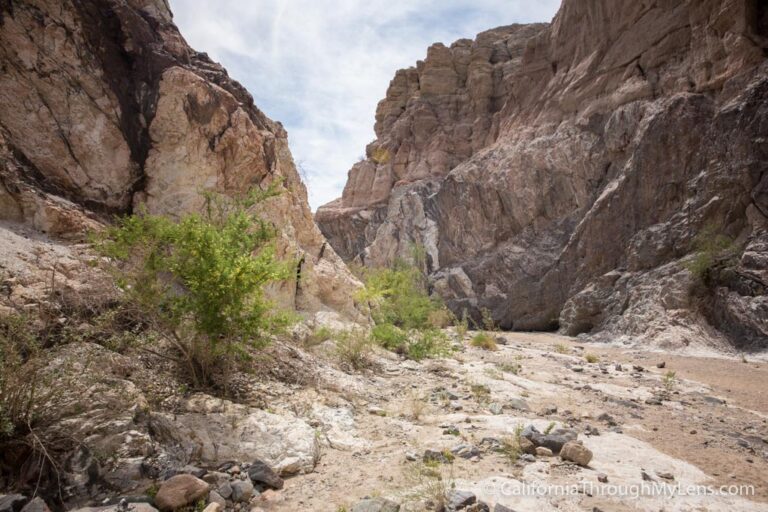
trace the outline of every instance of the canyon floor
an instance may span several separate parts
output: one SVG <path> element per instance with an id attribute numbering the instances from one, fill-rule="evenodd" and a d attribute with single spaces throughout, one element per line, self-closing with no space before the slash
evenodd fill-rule
<path id="1" fill-rule="evenodd" d="M 487 351 L 464 344 L 452 357 L 421 362 L 401 361 L 387 354 L 378 354 L 374 368 L 358 373 L 333 372 L 336 385 L 309 389 L 273 398 L 273 407 L 286 407 L 323 426 L 325 446 L 315 472 L 287 479 L 283 490 L 263 493 L 257 505 L 269 511 L 318 510 L 347 510 L 362 497 L 385 497 L 402 504 L 402 510 L 421 510 L 436 486 L 471 492 L 491 507 L 500 504 L 516 511 L 678 511 L 768 511 L 768 358 L 757 355 L 675 354 L 591 343 L 552 334 L 498 333 L 498 351 Z M 492 446 L 530 424 L 541 430 L 572 426 L 595 456 L 586 468 L 545 455 L 512 463 Z M 466 458 L 459 455 L 437 468 L 443 480 L 429 482 L 415 476 L 425 450 L 458 451 L 461 444 Z M 520 496 L 524 485 L 580 485 L 578 492 L 566 493 L 551 487 L 548 494 Z M 690 486 L 752 486 L 728 496 L 686 489 Z M 681 486 L 676 496 L 658 495 L 660 486 Z M 611 496 L 623 488 L 625 496 Z"/>

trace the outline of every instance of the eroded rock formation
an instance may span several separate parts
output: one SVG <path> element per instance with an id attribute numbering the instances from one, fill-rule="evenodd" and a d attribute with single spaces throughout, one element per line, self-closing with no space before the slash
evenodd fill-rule
<path id="1" fill-rule="evenodd" d="M 251 95 L 205 54 L 190 49 L 176 28 L 166 0 L 8 0 L 0 2 L 0 219 L 9 227 L 23 225 L 59 239 L 78 238 L 113 214 L 127 213 L 142 204 L 152 213 L 179 215 L 201 206 L 203 189 L 235 194 L 280 180 L 285 191 L 263 208 L 264 214 L 281 229 L 281 252 L 298 260 L 297 279 L 274 293 L 282 304 L 311 312 L 326 308 L 354 315 L 351 292 L 358 284 L 315 226 L 306 200 L 306 191 L 296 171 L 282 126 L 266 117 L 254 104 Z M 24 289 L 38 288 L 33 270 L 2 277 L 15 280 L 7 294 L 25 295 Z"/>
<path id="2" fill-rule="evenodd" d="M 551 24 L 513 25 L 484 32 L 475 39 L 433 45 L 417 67 L 398 71 L 376 113 L 376 140 L 367 147 L 367 158 L 352 168 L 342 197 L 319 209 L 315 219 L 341 257 L 377 266 L 408 255 L 413 243 L 424 245 L 432 285 L 455 312 L 489 309 L 501 327 L 519 329 L 561 329 L 570 335 L 601 332 L 612 338 L 620 334 L 675 345 L 697 341 L 720 343 L 727 337 L 741 347 L 768 344 L 768 261 L 765 254 L 768 190 L 768 7 L 755 0 L 693 0 L 678 2 L 592 1 L 565 0 Z M 735 260 L 716 263 L 701 276 L 690 271 L 690 264 L 706 233 L 734 240 Z"/>

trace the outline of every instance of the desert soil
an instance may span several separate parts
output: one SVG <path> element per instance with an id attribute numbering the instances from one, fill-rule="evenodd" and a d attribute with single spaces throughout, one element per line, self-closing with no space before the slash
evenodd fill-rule
<path id="1" fill-rule="evenodd" d="M 493 352 L 468 346 L 447 358 L 422 362 L 398 361 L 394 356 L 380 355 L 374 368 L 360 373 L 336 373 L 330 377 L 334 385 L 287 394 L 273 403 L 304 414 L 321 431 L 326 445 L 315 472 L 288 479 L 283 491 L 265 493 L 259 506 L 270 511 L 317 510 L 342 511 L 364 496 L 384 496 L 403 503 L 403 510 L 419 510 L 430 498 L 435 483 L 414 478 L 425 449 L 449 450 L 461 444 L 476 446 L 481 454 L 468 460 L 457 456 L 451 463 L 441 465 L 442 485 L 472 492 L 491 506 L 498 503 L 518 511 L 579 510 L 715 511 L 768 510 L 768 364 L 764 359 L 702 355 L 675 355 L 632 348 L 591 344 L 551 334 L 499 333 L 506 343 Z M 532 424 L 542 431 L 554 422 L 555 428 L 572 426 L 595 456 L 586 468 L 551 457 L 538 457 L 532 462 L 511 462 L 501 453 L 490 448 L 483 438 L 512 439 L 517 428 Z M 611 496 L 623 486 L 630 492 L 642 483 L 675 485 L 754 486 L 735 495 L 705 495 L 697 491 L 668 498 L 644 489 L 642 497 Z M 521 484 L 583 484 L 579 492 L 518 496 Z M 666 393 L 666 399 L 655 405 L 652 397 Z M 588 363 L 585 355 L 596 356 L 598 362 Z M 608 484 L 598 482 L 598 475 L 607 477 Z M 489 396 L 478 385 L 488 387 Z"/>

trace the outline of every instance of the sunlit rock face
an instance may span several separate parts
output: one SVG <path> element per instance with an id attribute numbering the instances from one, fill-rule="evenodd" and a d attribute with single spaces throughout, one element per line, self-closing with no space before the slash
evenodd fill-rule
<path id="1" fill-rule="evenodd" d="M 296 279 L 272 293 L 281 304 L 309 311 L 329 309 L 356 316 L 351 296 L 358 283 L 315 226 L 307 203 L 306 190 L 296 171 L 281 124 L 271 121 L 256 107 L 250 94 L 227 74 L 223 67 L 188 46 L 173 22 L 166 0 L 32 0 L 0 3 L 0 220 L 27 226 L 60 238 L 77 238 L 112 214 L 127 213 L 142 205 L 151 213 L 178 215 L 198 209 L 202 203 L 201 191 L 214 190 L 232 195 L 243 194 L 248 188 L 279 182 L 284 192 L 263 207 L 263 213 L 281 229 L 280 252 L 297 261 Z"/>
<path id="2" fill-rule="evenodd" d="M 376 140 L 367 147 L 367 158 L 352 167 L 342 197 L 320 208 L 315 217 L 332 246 L 346 260 L 377 266 L 408 255 L 414 243 L 426 248 L 428 272 L 435 291 L 459 314 L 465 310 L 476 317 L 486 307 L 502 327 L 518 329 L 561 329 L 568 334 L 593 333 L 613 340 L 618 334 L 673 345 L 699 341 L 750 346 L 768 344 L 768 259 L 765 255 L 768 208 L 768 9 L 763 2 L 742 0 L 693 0 L 677 2 L 591 1 L 565 0 L 551 24 L 514 25 L 485 32 L 474 39 L 430 46 L 425 60 L 397 73 L 376 112 Z M 706 230 L 734 240 L 737 255 L 705 276 L 694 275 L 687 264 Z"/>

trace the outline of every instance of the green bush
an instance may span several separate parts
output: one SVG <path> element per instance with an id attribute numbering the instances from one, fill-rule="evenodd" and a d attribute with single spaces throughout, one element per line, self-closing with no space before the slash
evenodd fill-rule
<path id="1" fill-rule="evenodd" d="M 437 329 L 426 329 L 414 333 L 414 337 L 410 340 L 405 352 L 407 358 L 419 361 L 423 359 L 441 357 L 449 355 L 453 350 L 448 336 L 443 332 Z"/>
<path id="2" fill-rule="evenodd" d="M 336 351 L 340 360 L 350 366 L 355 370 L 359 370 L 367 367 L 371 365 L 370 355 L 373 349 L 373 346 L 369 338 L 363 331 L 357 330 L 349 331 L 337 331 L 334 335 L 336 342 Z"/>
<path id="3" fill-rule="evenodd" d="M 734 241 L 730 238 L 724 235 L 718 233 L 716 227 L 712 225 L 708 225 L 697 235 L 694 241 L 695 255 L 686 263 L 685 267 L 696 277 L 703 280 L 719 260 L 726 259 L 733 254 L 735 246 Z"/>
<path id="4" fill-rule="evenodd" d="M 373 327 L 371 335 L 374 342 L 388 350 L 399 352 L 404 351 L 409 341 L 407 333 L 401 329 L 389 323 L 385 323 L 381 324 L 378 324 Z"/>
<path id="5" fill-rule="evenodd" d="M 469 343 L 474 347 L 480 348 L 485 350 L 494 351 L 498 349 L 498 347 L 493 337 L 485 332 L 480 332 L 475 334 Z"/>
<path id="6" fill-rule="evenodd" d="M 101 253 L 120 263 L 115 272 L 118 285 L 125 291 L 126 298 L 145 314 L 152 326 L 174 345 L 190 372 L 194 386 L 212 385 L 212 372 L 227 372 L 235 358 L 247 358 L 247 347 L 264 347 L 271 334 L 287 323 L 286 315 L 276 312 L 264 295 L 264 286 L 287 279 L 290 274 L 290 265 L 277 259 L 275 252 L 275 229 L 251 211 L 258 203 L 276 194 L 274 186 L 266 191 L 251 192 L 245 199 L 235 200 L 208 193 L 203 212 L 186 215 L 178 220 L 142 213 L 121 219 L 97 240 Z"/>
<path id="7" fill-rule="evenodd" d="M 419 269 L 401 261 L 395 263 L 392 268 L 383 268 L 367 269 L 363 271 L 363 278 L 365 286 L 357 296 L 358 301 L 368 304 L 375 324 L 390 324 L 405 330 L 432 328 L 430 321 L 435 319 L 437 311 L 446 310 L 440 300 L 429 296 L 425 278 Z"/>

